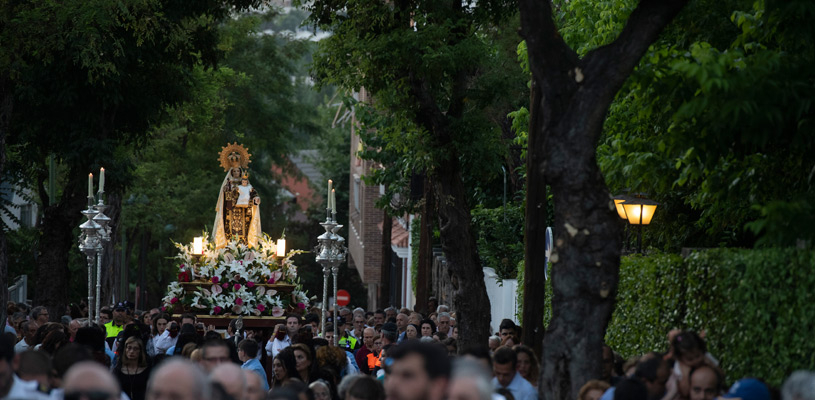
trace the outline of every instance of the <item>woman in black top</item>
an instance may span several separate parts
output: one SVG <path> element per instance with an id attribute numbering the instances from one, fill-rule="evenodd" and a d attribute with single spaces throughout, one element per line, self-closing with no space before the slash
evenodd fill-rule
<path id="1" fill-rule="evenodd" d="M 132 336 L 127 339 L 119 356 L 114 372 L 121 386 L 123 392 L 127 394 L 132 400 L 143 400 L 145 397 L 146 389 L 151 370 L 142 340 L 135 336 Z"/>

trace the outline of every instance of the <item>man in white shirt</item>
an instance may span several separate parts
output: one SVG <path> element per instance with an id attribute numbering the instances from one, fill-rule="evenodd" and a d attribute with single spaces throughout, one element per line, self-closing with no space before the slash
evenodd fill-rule
<path id="1" fill-rule="evenodd" d="M 39 326 L 35 321 L 31 320 L 22 323 L 21 327 L 22 329 L 23 337 L 14 347 L 15 353 L 21 353 L 26 350 L 33 346 L 37 330 Z"/>
<path id="2" fill-rule="evenodd" d="M 300 326 L 300 316 L 293 314 L 289 314 L 286 318 L 286 324 L 284 330 L 279 329 L 276 327 L 275 335 L 274 339 L 267 342 L 266 348 L 267 356 L 271 357 L 275 357 L 279 351 L 291 345 L 294 337 L 299 330 Z"/>
<path id="3" fill-rule="evenodd" d="M 495 389 L 504 388 L 508 389 L 516 400 L 534 400 L 538 399 L 537 393 L 534 387 L 517 372 L 517 354 L 510 347 L 502 346 L 497 349 L 493 356 L 493 371 L 495 376 L 492 381 L 492 383 Z"/>

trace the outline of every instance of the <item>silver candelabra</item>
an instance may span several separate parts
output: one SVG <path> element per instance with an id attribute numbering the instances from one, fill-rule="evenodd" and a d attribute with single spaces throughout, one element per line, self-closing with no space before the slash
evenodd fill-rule
<path id="1" fill-rule="evenodd" d="M 336 233 L 344 226 L 336 223 L 336 212 L 331 208 L 326 208 L 326 221 L 320 224 L 326 231 L 318 237 L 318 244 L 315 248 L 316 257 L 316 261 L 321 264 L 323 271 L 323 296 L 321 318 L 321 331 L 322 337 L 325 337 L 326 330 L 325 325 L 328 299 L 327 294 L 329 272 L 333 275 L 333 297 L 334 345 L 337 346 L 339 341 L 337 318 L 337 278 L 339 266 L 345 261 L 347 253 L 347 249 L 345 245 L 345 239 Z"/>
<path id="2" fill-rule="evenodd" d="M 88 208 L 81 212 L 88 220 L 79 226 L 82 231 L 79 238 L 79 249 L 85 254 L 88 265 L 88 321 L 98 323 L 101 306 L 100 301 L 102 257 L 104 245 L 110 243 L 110 218 L 105 215 L 104 211 L 108 206 L 104 204 L 103 196 L 104 192 L 100 190 L 98 194 L 98 203 L 94 205 L 94 196 L 88 195 Z M 94 265 L 96 270 L 95 276 L 96 288 L 94 297 Z"/>

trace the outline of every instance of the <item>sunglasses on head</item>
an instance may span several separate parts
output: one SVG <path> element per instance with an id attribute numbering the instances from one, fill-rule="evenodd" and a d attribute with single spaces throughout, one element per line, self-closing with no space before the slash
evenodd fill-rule
<path id="1" fill-rule="evenodd" d="M 81 400 L 85 399 L 90 400 L 106 400 L 110 399 L 114 397 L 114 395 L 108 392 L 102 391 L 92 391 L 77 391 L 67 392 L 63 395 L 64 400 Z"/>

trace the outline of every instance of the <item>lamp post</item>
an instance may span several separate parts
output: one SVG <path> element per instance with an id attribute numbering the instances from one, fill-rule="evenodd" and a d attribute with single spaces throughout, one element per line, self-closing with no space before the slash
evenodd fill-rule
<path id="1" fill-rule="evenodd" d="M 626 218 L 630 225 L 634 225 L 638 226 L 638 237 L 637 242 L 638 252 L 642 255 L 642 230 L 643 225 L 649 225 L 654 215 L 656 209 L 659 203 L 640 197 L 636 197 L 632 198 L 628 198 L 617 204 L 618 210 L 622 206 Z M 615 203 L 618 201 L 615 198 Z"/>
<path id="2" fill-rule="evenodd" d="M 334 297 L 333 310 L 334 332 L 334 345 L 338 345 L 337 307 L 336 301 L 337 295 L 337 278 L 339 266 L 345 261 L 347 252 L 345 244 L 345 239 L 336 233 L 344 226 L 336 222 L 336 210 L 334 206 L 334 195 L 331 189 L 331 181 L 329 181 L 329 194 L 328 205 L 326 209 L 326 220 L 320 224 L 324 228 L 325 232 L 317 237 L 318 244 L 315 248 L 316 257 L 316 261 L 321 264 L 323 271 L 323 294 L 321 318 L 321 336 L 325 337 L 326 328 L 325 327 L 326 315 L 328 311 L 327 307 L 328 293 L 328 279 L 330 273 L 333 277 L 333 289 Z"/>
<path id="3" fill-rule="evenodd" d="M 92 175 L 89 176 L 88 208 L 80 212 L 86 217 L 87 221 L 80 225 L 81 233 L 79 239 L 79 249 L 85 254 L 88 265 L 88 321 L 98 323 L 101 306 L 100 300 L 101 286 L 102 251 L 104 247 L 110 240 L 110 218 L 105 215 L 104 211 L 107 207 L 104 203 L 104 179 L 100 180 L 98 195 L 98 203 L 94 204 L 94 197 L 92 193 Z M 94 266 L 96 271 L 96 288 L 94 296 Z"/>

